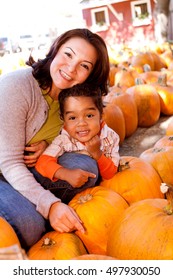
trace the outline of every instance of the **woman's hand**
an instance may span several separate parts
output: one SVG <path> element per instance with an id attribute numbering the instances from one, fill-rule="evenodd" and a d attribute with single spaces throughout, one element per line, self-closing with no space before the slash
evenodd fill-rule
<path id="1" fill-rule="evenodd" d="M 74 210 L 74 209 L 65 204 L 60 202 L 55 202 L 51 207 L 49 213 L 49 220 L 51 225 L 53 229 L 61 233 L 66 232 L 71 232 L 77 230 L 78 230 L 83 233 L 85 232 L 85 230 L 82 224 L 82 222 Z"/>
<path id="2" fill-rule="evenodd" d="M 25 152 L 29 153 L 27 154 L 29 155 L 24 155 L 24 161 L 27 166 L 27 167 L 31 167 L 35 166 L 36 163 L 39 157 L 44 151 L 47 148 L 48 144 L 45 140 L 41 140 L 43 141 L 37 142 L 35 143 L 25 147 Z"/>

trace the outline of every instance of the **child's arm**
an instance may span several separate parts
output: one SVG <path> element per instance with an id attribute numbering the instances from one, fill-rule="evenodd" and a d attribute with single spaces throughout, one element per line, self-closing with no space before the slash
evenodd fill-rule
<path id="1" fill-rule="evenodd" d="M 111 158 L 106 157 L 102 152 L 102 154 L 98 161 L 97 161 L 100 173 L 100 174 L 102 178 L 107 180 L 112 178 L 115 174 L 116 172 L 117 174 L 118 166 L 115 165 Z"/>
<path id="2" fill-rule="evenodd" d="M 47 155 L 41 155 L 37 162 L 36 166 L 35 167 L 36 169 L 41 175 L 50 179 L 53 181 L 57 181 L 59 179 L 67 181 L 70 184 L 75 188 L 81 187 L 83 184 L 87 182 L 89 177 L 95 178 L 97 176 L 93 173 L 91 173 L 81 169 L 72 169 L 65 168 L 58 164 L 56 159 L 58 158 Z"/>
<path id="3" fill-rule="evenodd" d="M 62 166 L 57 163 L 57 158 L 46 154 L 44 154 L 40 156 L 35 166 L 36 170 L 43 176 L 48 178 L 53 181 L 55 181 L 58 179 L 54 177 L 54 175 L 57 171 L 57 170 L 61 168 Z"/>
<path id="4" fill-rule="evenodd" d="M 113 177 L 117 171 L 118 170 L 119 160 L 119 137 L 117 133 L 116 133 L 111 129 L 106 126 L 105 127 L 107 137 L 103 140 L 107 139 L 108 145 L 107 154 L 104 154 L 101 149 L 101 141 L 98 135 L 94 137 L 89 141 L 85 144 L 87 150 L 95 160 L 97 160 L 98 165 L 101 177 L 104 179 L 109 179 Z"/>

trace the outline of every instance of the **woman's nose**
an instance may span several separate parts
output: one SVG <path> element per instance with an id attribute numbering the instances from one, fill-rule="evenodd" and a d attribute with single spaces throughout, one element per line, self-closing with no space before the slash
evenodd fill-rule
<path id="1" fill-rule="evenodd" d="M 76 72 L 77 67 L 77 63 L 76 62 L 72 62 L 68 64 L 70 65 L 68 67 L 70 72 Z"/>

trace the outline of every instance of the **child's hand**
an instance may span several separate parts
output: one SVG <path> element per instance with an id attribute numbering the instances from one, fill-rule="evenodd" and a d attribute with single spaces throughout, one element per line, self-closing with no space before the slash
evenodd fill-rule
<path id="1" fill-rule="evenodd" d="M 101 143 L 100 139 L 98 135 L 95 136 L 90 140 L 87 142 L 85 142 L 85 145 L 87 150 L 92 157 L 96 160 L 97 160 L 101 157 L 102 153 L 102 151 L 100 149 Z"/>
<path id="2" fill-rule="evenodd" d="M 67 181 L 67 182 L 75 188 L 78 188 L 85 184 L 88 180 L 89 177 L 94 178 L 96 178 L 96 175 L 87 171 L 80 169 L 69 169 L 62 167 L 56 171 L 56 172 L 54 176 L 56 178 Z"/>

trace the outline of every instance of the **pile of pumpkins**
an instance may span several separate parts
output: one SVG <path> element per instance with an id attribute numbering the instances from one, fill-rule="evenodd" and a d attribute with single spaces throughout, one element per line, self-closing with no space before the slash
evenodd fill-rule
<path id="1" fill-rule="evenodd" d="M 146 157 L 142 156 L 138 157 L 122 156 L 120 160 L 119 171 L 112 179 L 102 181 L 99 186 L 87 189 L 76 195 L 69 203 L 83 222 L 85 229 L 84 233 L 78 231 L 67 233 L 59 233 L 53 230 L 47 233 L 26 252 L 28 260 L 124 260 L 173 260 L 173 191 L 172 187 L 173 183 L 173 167 L 171 156 L 173 159 L 173 146 L 165 145 L 162 149 L 161 146 L 152 148 L 158 150 L 158 154 L 166 159 L 162 154 L 170 148 L 171 154 L 164 162 L 159 160 L 151 160 L 151 157 Z M 18 239 L 14 231 L 6 221 L 0 218 L 0 246 L 5 247 L 16 243 L 20 244 Z M 168 143 L 173 143 L 173 137 L 165 136 L 167 138 Z M 167 188 L 166 195 L 162 190 L 163 184 Z M 157 142 L 160 145 L 161 139 Z"/>
<path id="2" fill-rule="evenodd" d="M 83 222 L 85 233 L 78 231 L 67 233 L 59 233 L 53 230 L 47 233 L 25 253 L 29 260 L 131 260 L 173 260 L 173 254 L 173 141 L 173 118 L 167 128 L 165 136 L 158 140 L 152 148 L 145 151 L 138 157 L 128 156 L 121 156 L 118 171 L 111 180 L 102 180 L 100 185 L 85 190 L 78 194 L 69 202 L 69 206 L 73 208 Z M 109 94 L 104 98 L 106 104 L 104 116 L 110 128 L 115 122 L 119 128 L 124 129 L 121 140 L 125 137 L 129 137 L 139 126 L 149 127 L 157 121 L 161 113 L 168 115 L 173 114 L 173 99 L 171 95 L 173 88 L 171 70 L 172 57 L 168 62 L 166 53 L 170 53 L 171 49 L 166 49 L 163 53 L 149 52 L 130 57 L 129 61 L 115 67 L 114 82 Z M 8 223 L 0 217 L 0 247 L 7 247 L 13 244 L 20 244 L 16 234 Z M 122 128 L 116 112 L 121 112 L 124 125 Z M 144 68 L 150 66 L 151 70 L 147 72 L 142 72 Z M 135 85 L 135 78 L 139 83 Z M 110 72 L 110 84 L 112 74 Z"/>
<path id="3" fill-rule="evenodd" d="M 109 79 L 109 93 L 104 98 L 105 109 L 104 112 L 104 118 L 107 124 L 119 134 L 120 138 L 120 144 L 122 144 L 125 138 L 131 136 L 136 131 L 137 127 L 149 127 L 154 125 L 159 119 L 161 115 L 169 116 L 173 115 L 173 52 L 170 45 L 165 43 L 161 49 L 155 46 L 152 50 L 133 52 L 125 49 L 124 52 L 129 52 L 129 57 L 125 56 L 119 57 L 116 64 L 116 54 L 115 57 L 114 64 L 111 63 Z M 112 57 L 111 60 L 113 62 Z"/>

